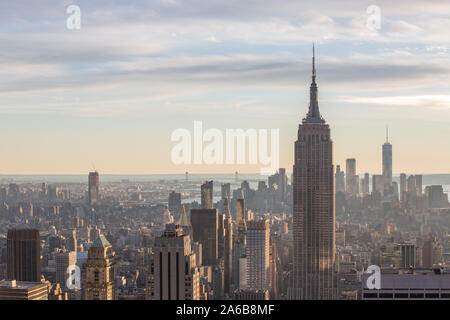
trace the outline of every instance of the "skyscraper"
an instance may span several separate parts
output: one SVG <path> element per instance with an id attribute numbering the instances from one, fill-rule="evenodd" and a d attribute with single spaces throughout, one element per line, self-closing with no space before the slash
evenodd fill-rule
<path id="1" fill-rule="evenodd" d="M 407 184 L 406 175 L 405 173 L 401 173 L 400 176 L 400 197 L 402 202 L 406 201 L 405 200 L 406 193 L 407 189 Z"/>
<path id="2" fill-rule="evenodd" d="M 334 298 L 335 223 L 334 200 L 334 173 L 332 151 L 332 141 L 330 135 L 330 127 L 321 116 L 319 110 L 315 66 L 314 48 L 313 46 L 312 71 L 312 82 L 310 88 L 310 98 L 309 111 L 299 126 L 298 133 L 298 138 L 295 144 L 295 162 L 293 170 L 293 237 L 294 247 L 293 280 L 289 295 L 293 299 L 309 299 L 314 300 Z"/>
<path id="3" fill-rule="evenodd" d="M 155 300 L 199 300 L 199 272 L 196 263 L 196 255 L 192 252 L 190 236 L 183 234 L 180 228 L 174 224 L 168 224 L 162 236 L 155 238 L 155 249 L 152 270 L 153 272 L 152 277 L 154 284 L 150 286 L 154 289 L 150 297 Z"/>
<path id="4" fill-rule="evenodd" d="M 388 128 L 386 128 L 386 142 L 383 144 L 382 149 L 382 174 L 384 178 L 386 184 L 391 185 L 392 183 L 392 145 L 389 143 L 388 138 Z"/>
<path id="5" fill-rule="evenodd" d="M 336 188 L 336 192 L 344 192 L 345 194 L 345 173 L 340 169 L 340 165 L 337 165 L 336 168 L 335 178 Z"/>
<path id="6" fill-rule="evenodd" d="M 206 181 L 205 183 L 201 185 L 201 201 L 202 209 L 212 209 L 213 207 L 213 181 Z"/>
<path id="7" fill-rule="evenodd" d="M 85 300 L 116 300 L 116 284 L 115 255 L 110 244 L 104 235 L 100 234 L 88 251 L 88 258 L 86 264 Z"/>
<path id="8" fill-rule="evenodd" d="M 356 174 L 356 159 L 352 158 L 346 160 L 346 193 L 350 196 L 355 196 L 358 194 L 359 180 L 358 176 Z"/>
<path id="9" fill-rule="evenodd" d="M 32 282 L 41 282 L 40 242 L 40 235 L 38 230 L 29 228 L 8 229 L 7 238 L 7 274 L 8 280 L 12 280 Z"/>
<path id="10" fill-rule="evenodd" d="M 364 175 L 363 184 L 362 192 L 365 194 L 369 194 L 370 190 L 370 175 L 369 173 L 365 173 Z"/>
<path id="11" fill-rule="evenodd" d="M 202 243 L 202 257 L 203 265 L 207 265 L 212 266 L 216 264 L 218 257 L 218 209 L 191 209 L 191 222 L 193 233 L 194 241 Z"/>
<path id="12" fill-rule="evenodd" d="M 256 221 L 252 220 L 247 222 L 246 245 L 247 279 L 247 288 L 254 290 L 269 290 L 270 280 L 269 266 L 270 240 L 270 229 L 268 220 L 262 220 Z"/>
<path id="13" fill-rule="evenodd" d="M 96 170 L 95 172 L 91 172 L 89 173 L 88 184 L 88 196 L 89 204 L 92 205 L 98 201 L 99 199 L 99 174 Z"/>

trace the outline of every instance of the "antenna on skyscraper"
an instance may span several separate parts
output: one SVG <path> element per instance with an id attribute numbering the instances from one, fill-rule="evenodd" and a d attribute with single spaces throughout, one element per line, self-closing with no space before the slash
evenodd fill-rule
<path id="1" fill-rule="evenodd" d="M 94 172 L 97 172 L 97 170 L 94 163 L 93 162 L 91 163 L 93 168 Z"/>
<path id="2" fill-rule="evenodd" d="M 390 142 L 389 141 L 388 136 L 388 128 L 389 128 L 387 124 L 386 126 L 386 143 Z"/>

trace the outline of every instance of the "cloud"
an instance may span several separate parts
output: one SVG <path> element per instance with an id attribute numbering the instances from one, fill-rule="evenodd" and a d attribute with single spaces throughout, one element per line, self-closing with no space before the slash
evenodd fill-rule
<path id="1" fill-rule="evenodd" d="M 377 97 L 362 97 L 342 96 L 337 98 L 337 101 L 359 104 L 362 105 L 367 104 L 371 104 L 387 106 L 392 107 L 421 107 L 437 109 L 450 109 L 450 95 L 411 95 L 409 96 L 399 96 Z"/>

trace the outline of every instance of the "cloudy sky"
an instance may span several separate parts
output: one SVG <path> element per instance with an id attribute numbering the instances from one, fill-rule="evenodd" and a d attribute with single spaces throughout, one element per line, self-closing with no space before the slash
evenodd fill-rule
<path id="1" fill-rule="evenodd" d="M 87 1 L 16 1 L 0 2 L 0 117 L 1 139 L 0 174 L 84 174 L 94 166 L 102 173 L 121 173 L 244 172 L 259 172 L 259 166 L 204 165 L 176 166 L 171 161 L 171 133 L 179 127 L 193 131 L 194 120 L 202 120 L 204 128 L 280 129 L 280 165 L 292 171 L 293 145 L 299 123 L 307 111 L 311 76 L 311 43 L 316 42 L 317 77 L 321 112 L 331 127 L 334 144 L 335 164 L 344 165 L 346 158 L 356 157 L 358 172 L 380 173 L 381 169 L 381 145 L 385 139 L 385 126 L 389 125 L 394 154 L 394 173 L 450 173 L 450 34 L 450 2 L 433 0 L 387 1 L 345 1 L 221 0 Z M 81 8 L 81 29 L 67 29 L 67 8 L 74 4 Z M 370 16 L 366 10 L 372 4 L 381 9 L 380 30 L 369 29 L 366 23 Z"/>

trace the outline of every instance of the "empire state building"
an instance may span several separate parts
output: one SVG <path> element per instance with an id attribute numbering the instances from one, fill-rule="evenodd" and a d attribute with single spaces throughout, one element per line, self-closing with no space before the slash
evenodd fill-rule
<path id="1" fill-rule="evenodd" d="M 314 45 L 313 47 L 312 70 L 312 82 L 310 88 L 310 97 L 309 110 L 298 129 L 298 138 L 295 144 L 295 161 L 293 169 L 293 235 L 294 255 L 292 281 L 290 292 L 291 299 L 312 300 L 330 300 L 335 298 L 335 281 L 334 276 L 335 246 L 334 175 L 332 143 L 329 126 L 322 117 L 319 111 L 315 64 Z"/>

